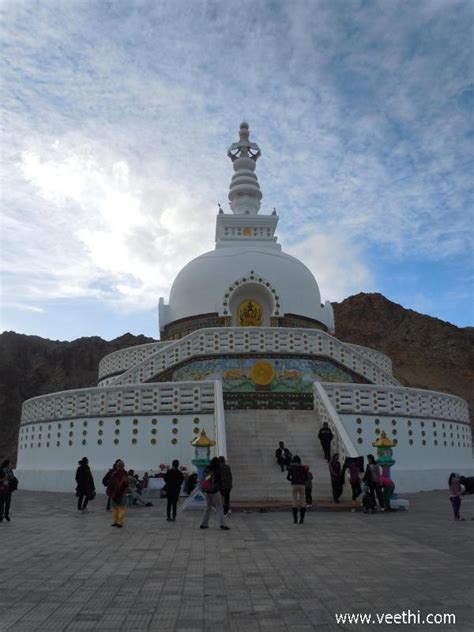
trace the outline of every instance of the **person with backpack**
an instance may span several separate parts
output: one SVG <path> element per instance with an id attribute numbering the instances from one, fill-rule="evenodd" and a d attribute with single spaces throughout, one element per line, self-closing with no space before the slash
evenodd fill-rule
<path id="1" fill-rule="evenodd" d="M 376 506 L 375 495 L 371 491 L 368 485 L 364 483 L 363 490 L 362 502 L 363 512 L 365 514 L 369 513 L 373 514 L 376 513 Z"/>
<path id="2" fill-rule="evenodd" d="M 116 463 L 119 461 L 117 460 L 113 465 L 111 469 L 108 470 L 108 471 L 103 478 L 102 481 L 103 486 L 107 489 L 110 479 L 111 476 L 115 470 Z M 107 496 L 106 512 L 111 510 L 111 500 L 110 496 Z"/>
<path id="3" fill-rule="evenodd" d="M 111 506 L 113 513 L 113 522 L 111 526 L 115 527 L 122 528 L 123 524 L 127 499 L 128 477 L 123 461 L 118 459 L 115 464 L 115 468 L 110 477 L 106 492 L 111 499 Z"/>
<path id="4" fill-rule="evenodd" d="M 75 477 L 76 483 L 76 495 L 78 498 L 77 509 L 83 513 L 85 513 L 89 500 L 92 500 L 95 496 L 95 483 L 89 466 L 87 457 L 85 457 L 79 461 L 79 467 L 77 468 Z"/>
<path id="5" fill-rule="evenodd" d="M 0 466 L 0 523 L 4 519 L 8 522 L 10 522 L 10 518 L 9 514 L 10 510 L 12 493 L 18 488 L 18 481 L 14 474 L 13 469 L 11 468 L 9 459 L 5 459 Z"/>
<path id="6" fill-rule="evenodd" d="M 367 457 L 367 464 L 363 479 L 363 482 L 369 487 L 370 491 L 374 498 L 376 496 L 381 509 L 384 510 L 384 502 L 381 481 L 381 472 L 380 468 L 372 454 L 368 454 Z"/>
<path id="7" fill-rule="evenodd" d="M 220 463 L 218 458 L 214 457 L 204 471 L 203 476 L 200 482 L 200 487 L 206 501 L 206 507 L 200 529 L 207 529 L 212 508 L 214 506 L 220 525 L 220 529 L 229 531 L 229 527 L 224 524 L 224 517 L 221 494 L 219 490 L 222 485 L 222 480 L 220 470 Z"/>
<path id="8" fill-rule="evenodd" d="M 298 455 L 294 455 L 288 469 L 287 480 L 289 480 L 291 484 L 292 494 L 292 509 L 294 524 L 298 524 L 298 508 L 300 511 L 300 517 L 299 524 L 303 524 L 306 510 L 305 495 L 305 484 L 308 477 L 307 473 L 304 467 L 301 463 L 301 459 Z"/>
<path id="9" fill-rule="evenodd" d="M 222 494 L 223 504 L 223 508 L 224 516 L 228 516 L 231 514 L 230 503 L 230 493 L 233 485 L 232 472 L 230 466 L 227 464 L 224 455 L 219 457 L 220 466 L 221 482 L 220 493 Z"/>
<path id="10" fill-rule="evenodd" d="M 172 461 L 172 466 L 166 473 L 164 477 L 167 502 L 167 521 L 176 521 L 177 508 L 181 487 L 185 478 L 179 468 L 179 460 L 176 459 Z"/>

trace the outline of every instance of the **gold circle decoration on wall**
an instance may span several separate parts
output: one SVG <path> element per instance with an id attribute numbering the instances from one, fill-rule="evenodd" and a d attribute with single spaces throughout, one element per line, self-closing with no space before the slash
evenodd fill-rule
<path id="1" fill-rule="evenodd" d="M 265 361 L 258 361 L 251 367 L 250 372 L 250 376 L 253 382 L 258 385 L 264 386 L 268 385 L 275 379 L 276 375 L 275 369 L 269 362 Z"/>

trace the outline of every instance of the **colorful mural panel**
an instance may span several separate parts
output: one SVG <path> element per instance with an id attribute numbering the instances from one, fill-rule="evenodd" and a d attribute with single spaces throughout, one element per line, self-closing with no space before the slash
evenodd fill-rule
<path id="1" fill-rule="evenodd" d="M 326 382 L 355 382 L 354 375 L 348 371 L 326 360 L 295 358 L 212 358 L 203 360 L 196 360 L 175 370 L 172 376 L 172 381 L 185 381 L 213 379 L 222 379 L 224 392 L 249 393 L 259 391 L 263 391 L 275 393 L 312 393 L 312 385 L 315 380 Z"/>

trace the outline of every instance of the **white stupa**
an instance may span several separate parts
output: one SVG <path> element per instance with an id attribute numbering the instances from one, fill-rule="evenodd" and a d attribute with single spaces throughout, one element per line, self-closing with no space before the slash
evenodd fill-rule
<path id="1" fill-rule="evenodd" d="M 286 318 L 293 325 L 321 328 L 330 332 L 334 331 L 333 309 L 329 301 L 322 305 L 319 288 L 311 271 L 299 260 L 283 252 L 274 233 L 279 219 L 275 212 L 270 215 L 259 215 L 262 194 L 255 171 L 257 161 L 261 154 L 258 145 L 249 141 L 249 125 L 243 121 L 239 131 L 240 140 L 229 147 L 228 156 L 232 159 L 234 172 L 228 196 L 232 214 L 218 213 L 216 224 L 216 246 L 214 250 L 199 256 L 186 265 L 177 276 L 172 286 L 168 306 L 161 298 L 159 308 L 161 336 L 167 338 L 181 337 L 182 333 L 194 328 L 193 320 L 198 316 L 205 318 L 207 326 L 238 326 L 238 309 L 243 300 L 252 299 L 262 307 L 261 326 L 278 326 Z"/>
<path id="2" fill-rule="evenodd" d="M 329 478 L 316 435 L 322 423 L 327 421 L 335 436 L 334 447 L 344 459 L 374 452 L 373 442 L 384 433 L 396 444 L 393 477 L 400 492 L 444 488 L 450 471 L 473 472 L 472 442 L 467 403 L 458 397 L 436 392 L 402 387 L 393 376 L 391 360 L 379 351 L 338 341 L 334 336 L 333 306 L 327 301 L 322 305 L 318 284 L 309 269 L 297 259 L 283 252 L 275 234 L 279 216 L 259 214 L 262 195 L 255 170 L 261 150 L 249 140 L 249 124 L 241 123 L 238 140 L 228 151 L 234 170 L 228 195 L 232 212 L 216 214 L 216 249 L 192 260 L 178 274 L 172 286 L 168 305 L 160 298 L 160 341 L 118 351 L 104 357 L 99 366 L 97 387 L 54 393 L 25 401 L 19 435 L 18 474 L 22 488 L 72 491 L 77 460 L 86 455 L 99 478 L 118 457 L 124 459 L 127 467 L 143 472 L 171 462 L 175 457 L 192 470 L 193 449 L 190 441 L 203 430 L 216 442 L 215 454 L 227 456 L 234 470 L 234 498 L 279 499 L 288 497 L 288 490 L 273 460 L 277 441 L 283 439 L 316 473 L 316 489 L 319 496 L 329 496 Z"/>

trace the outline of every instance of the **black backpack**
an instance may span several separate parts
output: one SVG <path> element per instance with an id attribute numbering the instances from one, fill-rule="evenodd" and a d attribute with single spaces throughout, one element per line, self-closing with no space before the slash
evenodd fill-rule
<path id="1" fill-rule="evenodd" d="M 105 475 L 102 480 L 102 483 L 104 487 L 107 487 L 109 483 L 110 478 L 113 472 L 113 470 L 109 470 Z"/>

